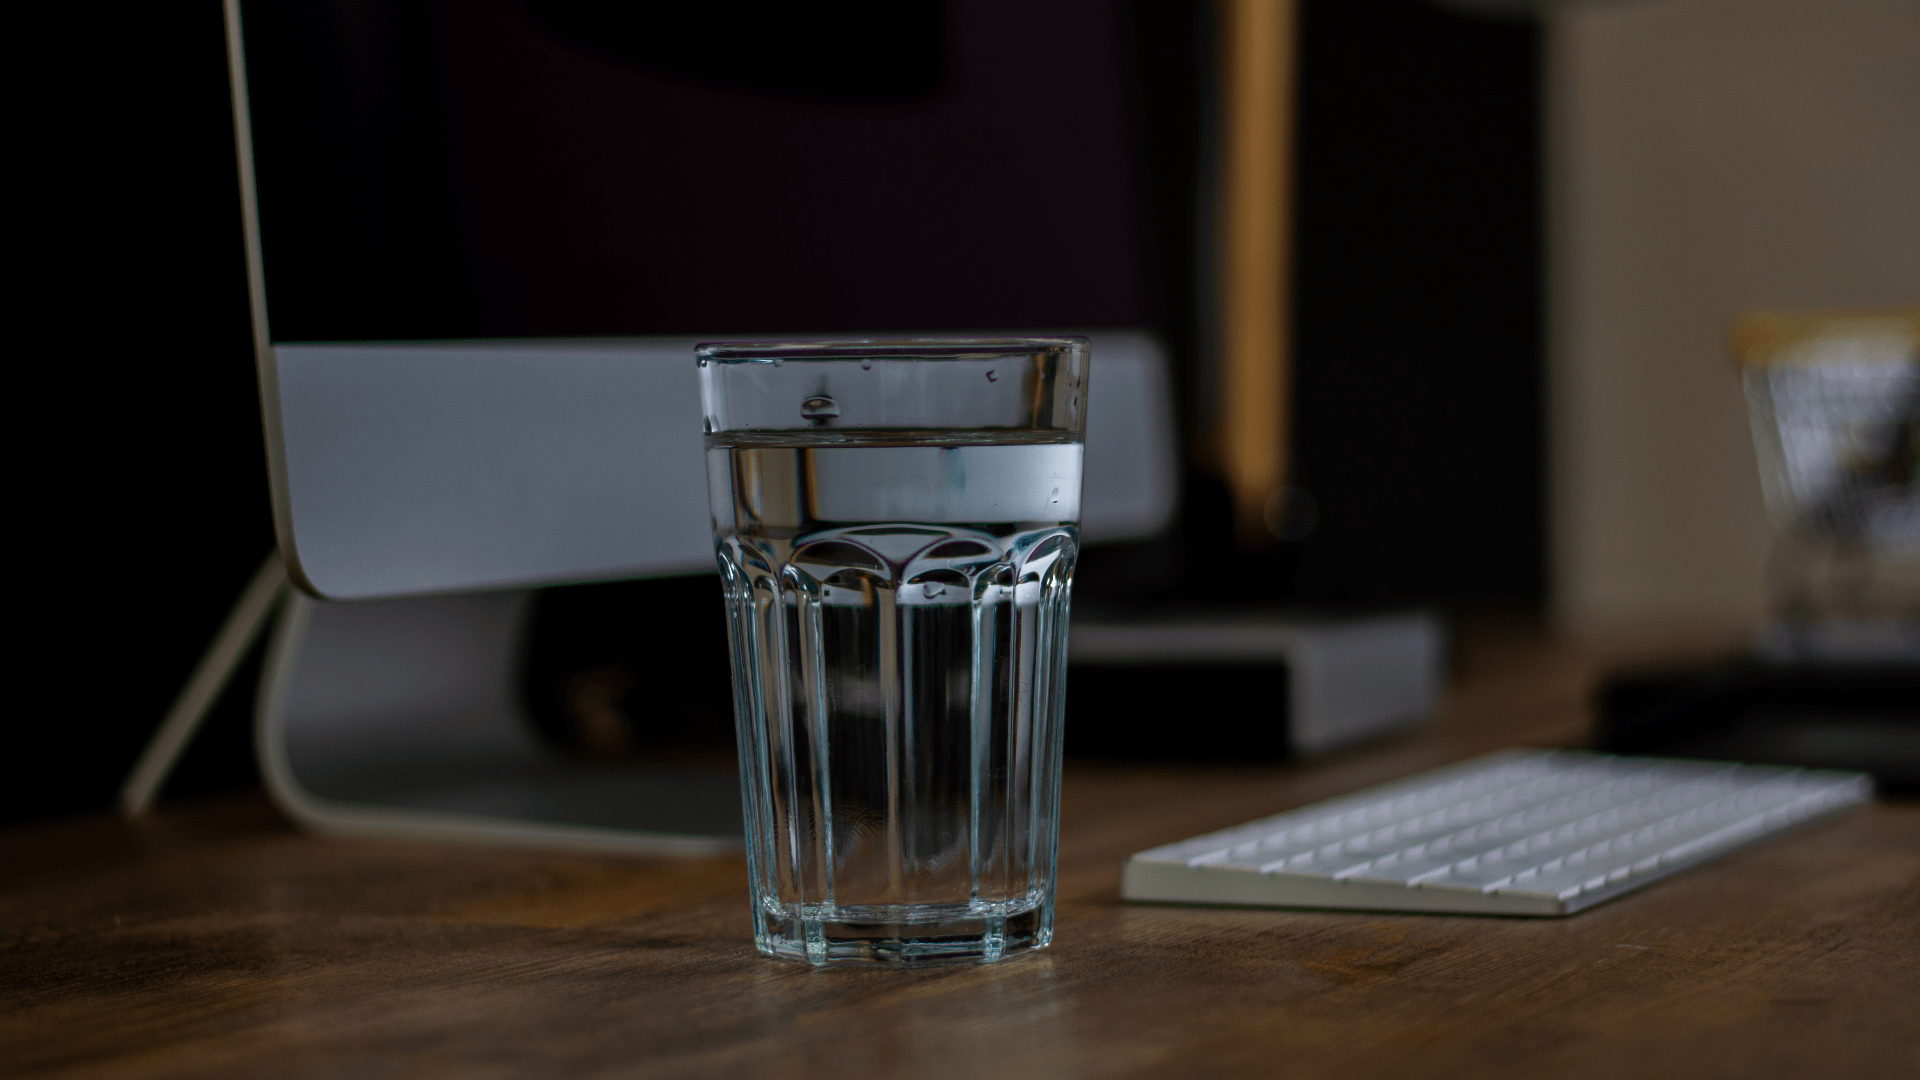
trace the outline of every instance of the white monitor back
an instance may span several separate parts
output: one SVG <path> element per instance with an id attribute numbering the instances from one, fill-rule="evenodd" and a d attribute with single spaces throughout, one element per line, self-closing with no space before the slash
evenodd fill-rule
<path id="1" fill-rule="evenodd" d="M 710 571 L 713 561 L 693 338 L 604 341 L 417 344 L 278 344 L 263 359 L 266 426 L 280 547 L 292 579 L 317 597 L 346 600 Z M 1137 331 L 1093 332 L 1082 535 L 1090 542 L 1148 537 L 1165 528 L 1175 510 L 1177 459 L 1165 358 L 1152 337 Z"/>

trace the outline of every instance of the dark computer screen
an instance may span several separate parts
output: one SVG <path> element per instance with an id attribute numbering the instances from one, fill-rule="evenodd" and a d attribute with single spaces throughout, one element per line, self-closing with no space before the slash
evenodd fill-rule
<path id="1" fill-rule="evenodd" d="M 1149 321 L 1147 219 L 1125 8 L 1092 0 L 1045 4 L 912 0 L 842 5 L 634 5 L 575 0 L 287 0 L 242 4 L 272 336 L 276 341 L 920 330 L 1145 324 Z"/>

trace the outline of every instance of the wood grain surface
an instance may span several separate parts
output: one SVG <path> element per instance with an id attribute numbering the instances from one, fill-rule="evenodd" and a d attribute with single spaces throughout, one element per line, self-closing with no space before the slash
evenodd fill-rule
<path id="1" fill-rule="evenodd" d="M 1070 768 L 1064 797 L 1058 937 L 1052 949 L 991 968 L 816 971 L 761 958 L 751 950 L 742 860 L 655 861 L 323 839 L 296 833 L 256 798 L 169 809 L 136 826 L 103 818 L 0 833 L 0 1074 L 23 1076 L 352 1076 L 1319 1077 L 1920 1076 L 1920 803 L 1880 801 L 1562 921 L 1125 905 L 1116 900 L 1119 861 L 1134 851 L 1505 746 L 1578 744 L 1595 666 L 1617 654 L 1508 636 L 1479 641 L 1465 656 L 1449 707 L 1427 730 L 1316 762 L 1282 768 Z"/>

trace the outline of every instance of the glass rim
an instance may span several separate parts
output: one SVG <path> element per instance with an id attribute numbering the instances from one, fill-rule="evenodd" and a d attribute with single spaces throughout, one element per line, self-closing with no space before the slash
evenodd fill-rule
<path id="1" fill-rule="evenodd" d="M 956 360 L 979 359 L 1040 351 L 1089 349 L 1089 338 L 1075 335 L 1023 337 L 925 337 L 890 339 L 852 339 L 797 341 L 778 340 L 702 342 L 694 348 L 698 363 L 750 363 L 868 359 Z"/>

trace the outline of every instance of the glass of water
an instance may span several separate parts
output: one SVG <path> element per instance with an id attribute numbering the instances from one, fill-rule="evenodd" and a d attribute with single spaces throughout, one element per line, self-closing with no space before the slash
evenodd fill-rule
<path id="1" fill-rule="evenodd" d="M 819 964 L 990 962 L 1048 945 L 1051 938 L 1070 585 L 1076 557 L 1089 346 L 1084 338 L 705 344 L 698 348 L 717 556 L 728 610 L 756 945 L 764 954 Z"/>

